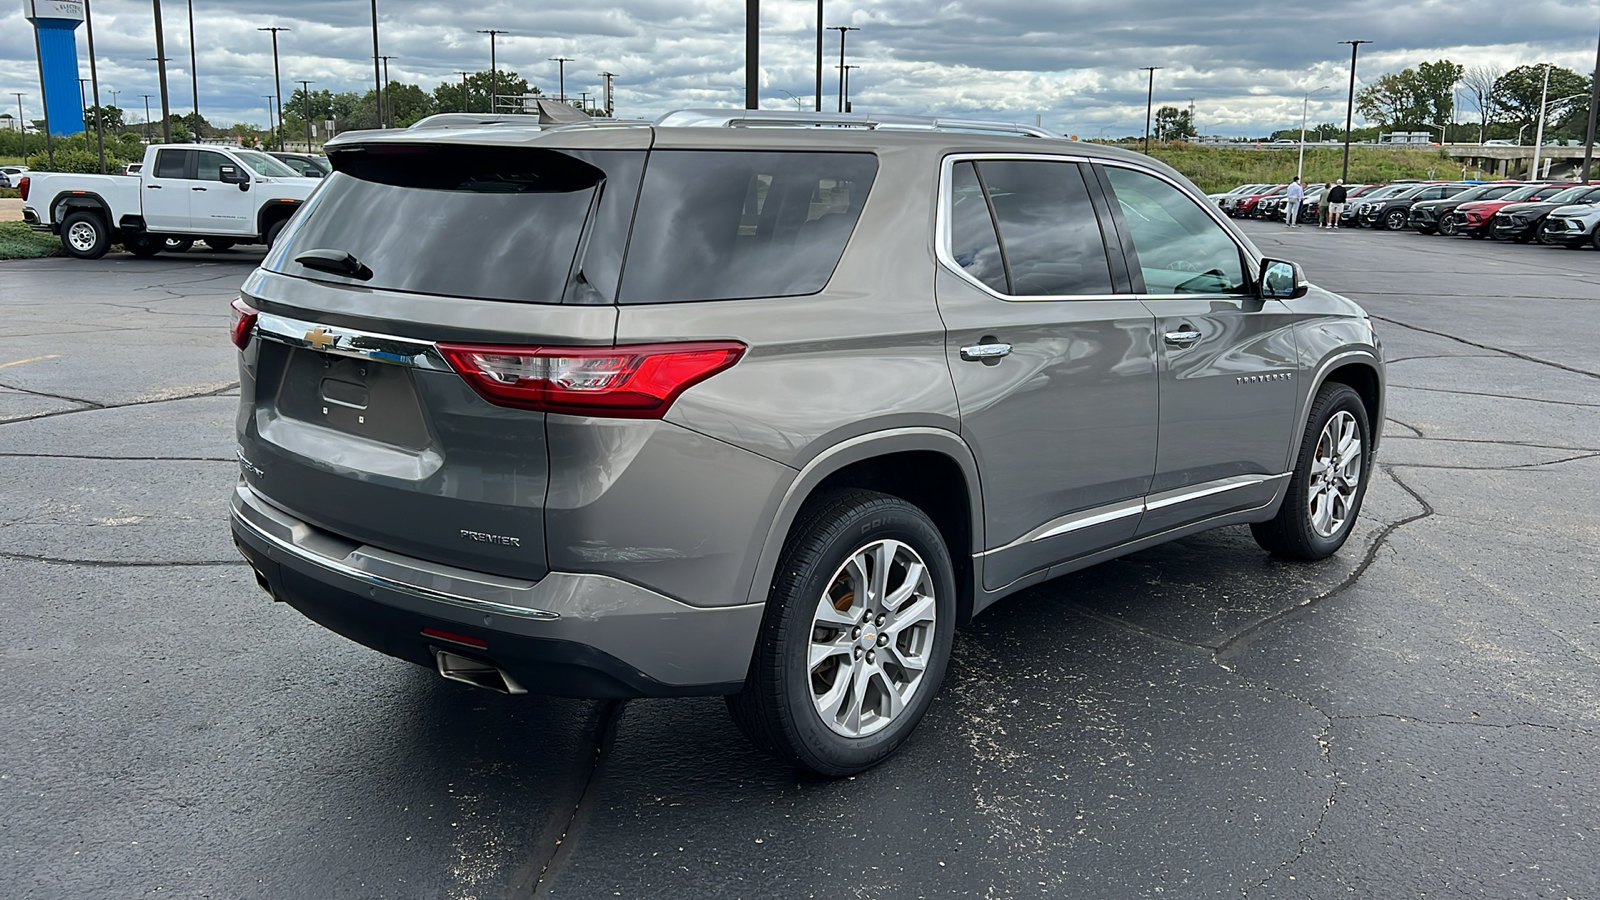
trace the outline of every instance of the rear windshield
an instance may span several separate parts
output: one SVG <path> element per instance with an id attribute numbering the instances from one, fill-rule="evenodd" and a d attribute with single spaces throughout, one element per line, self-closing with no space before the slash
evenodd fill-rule
<path id="1" fill-rule="evenodd" d="M 830 279 L 862 210 L 877 170 L 876 156 L 862 153 L 712 151 L 656 151 L 651 154 L 630 242 L 619 303 L 634 304 L 807 295 L 821 290 Z"/>
<path id="2" fill-rule="evenodd" d="M 628 224 L 646 154 L 641 151 L 563 151 L 509 147 L 385 144 L 336 150 L 329 156 L 335 172 L 307 203 L 264 262 L 266 269 L 304 278 L 427 294 L 542 303 L 609 303 L 614 300 Z M 295 257 L 317 248 L 349 253 L 372 271 L 366 282 L 300 265 Z"/>

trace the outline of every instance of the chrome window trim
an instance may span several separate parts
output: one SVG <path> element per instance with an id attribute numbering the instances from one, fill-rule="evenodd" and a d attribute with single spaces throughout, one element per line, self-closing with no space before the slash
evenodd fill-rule
<path id="1" fill-rule="evenodd" d="M 266 511 L 263 502 L 247 484 L 241 483 L 236 488 L 235 503 L 231 512 L 234 521 L 275 550 L 317 567 L 364 583 L 370 586 L 388 589 L 424 599 L 485 613 L 508 615 L 528 619 L 551 620 L 561 618 L 557 612 L 493 601 L 429 587 L 378 574 L 332 558 L 272 533 L 266 527 L 252 520 L 252 515 L 271 519 L 288 518 L 285 514 Z M 517 590 L 509 586 L 498 586 L 499 590 Z M 351 554 L 361 553 L 364 547 Z"/>
<path id="2" fill-rule="evenodd" d="M 433 342 L 338 327 L 262 312 L 257 316 L 256 333 L 261 338 L 294 347 L 332 355 L 361 359 L 433 371 L 454 372 Z M 330 340 L 326 347 L 313 342 L 312 336 L 318 332 Z"/>
<path id="3" fill-rule="evenodd" d="M 1008 550 L 1029 543 L 1050 538 L 1097 525 L 1238 489 L 1290 478 L 1292 471 L 1273 475 L 1256 475 L 1234 476 L 1151 495 L 1136 501 L 1123 501 L 1072 513 L 1050 520 L 1005 545 L 980 552 L 974 556 L 982 557 Z"/>

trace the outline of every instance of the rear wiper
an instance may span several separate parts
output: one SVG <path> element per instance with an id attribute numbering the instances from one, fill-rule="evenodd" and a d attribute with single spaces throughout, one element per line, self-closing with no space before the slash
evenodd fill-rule
<path id="1" fill-rule="evenodd" d="M 343 275 L 364 281 L 369 280 L 373 277 L 373 271 L 362 263 L 353 255 L 345 251 L 330 249 L 315 249 L 299 254 L 294 261 L 308 268 Z"/>

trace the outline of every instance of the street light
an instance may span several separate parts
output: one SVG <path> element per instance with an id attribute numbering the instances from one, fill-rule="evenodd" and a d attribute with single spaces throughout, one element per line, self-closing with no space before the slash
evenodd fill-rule
<path id="1" fill-rule="evenodd" d="M 803 107 L 800 98 L 792 92 L 783 89 L 779 89 L 780 92 L 785 94 L 796 102 L 797 112 L 803 112 Z"/>
<path id="2" fill-rule="evenodd" d="M 1147 97 L 1147 110 L 1146 129 L 1144 143 L 1144 152 L 1147 156 L 1150 150 L 1151 118 L 1153 103 L 1153 80 L 1155 71 L 1165 67 L 1140 67 L 1149 73 L 1149 79 Z"/>
<path id="3" fill-rule="evenodd" d="M 387 128 L 392 116 L 392 93 L 389 88 L 390 82 L 388 72 L 388 64 L 390 59 L 398 57 L 393 55 L 384 55 L 379 57 L 382 64 L 382 77 L 384 88 L 378 98 L 377 111 L 380 129 Z"/>
<path id="4" fill-rule="evenodd" d="M 278 129 L 277 124 L 278 119 L 274 117 L 273 95 L 262 95 L 266 101 L 266 107 L 269 117 L 268 127 L 269 133 L 276 133 Z M 268 145 L 270 148 L 270 141 Z"/>
<path id="5" fill-rule="evenodd" d="M 466 71 L 457 70 L 456 73 L 462 76 L 462 113 L 468 113 L 467 97 L 468 87 L 467 78 L 470 73 Z"/>
<path id="6" fill-rule="evenodd" d="M 558 98 L 560 102 L 564 103 L 568 102 L 565 94 L 564 85 L 564 65 L 566 61 L 571 61 L 569 58 L 561 57 L 550 58 L 546 61 L 554 61 L 558 62 L 558 88 L 559 94 Z"/>
<path id="7" fill-rule="evenodd" d="M 1328 86 L 1322 86 L 1303 95 L 1302 124 L 1297 172 L 1297 177 L 1304 183 L 1303 167 L 1305 147 L 1305 139 L 1307 126 L 1309 97 L 1328 89 Z"/>
<path id="8" fill-rule="evenodd" d="M 145 137 L 145 141 L 148 145 L 151 139 L 150 127 L 151 121 L 150 100 L 153 95 L 147 94 L 141 94 L 144 101 L 146 116 L 146 120 L 144 132 Z"/>
<path id="9" fill-rule="evenodd" d="M 604 93 L 605 91 L 605 102 L 606 116 L 614 119 L 613 91 L 613 79 L 616 77 L 614 73 L 608 71 L 600 73 L 605 82 Z"/>
<path id="10" fill-rule="evenodd" d="M 259 27 L 258 31 L 271 32 L 272 38 L 274 61 L 275 90 L 277 105 L 280 126 L 282 113 L 281 78 L 279 66 L 278 41 L 278 32 L 291 30 L 285 27 Z M 278 140 L 278 149 L 283 151 L 283 137 L 280 131 L 276 129 Z"/>
<path id="11" fill-rule="evenodd" d="M 491 41 L 491 108 L 489 112 L 493 114 L 498 114 L 498 90 L 496 48 L 496 37 L 507 32 L 503 30 L 489 29 L 487 30 L 478 30 L 477 33 L 489 34 Z"/>
<path id="12" fill-rule="evenodd" d="M 839 68 L 841 72 L 838 100 L 838 112 L 844 112 L 845 45 L 847 33 L 851 31 L 860 30 L 860 27 L 846 26 L 829 26 L 827 30 L 839 30 L 841 35 Z"/>
<path id="13" fill-rule="evenodd" d="M 159 84 L 163 117 L 163 142 L 171 144 L 170 109 L 166 65 L 167 59 L 164 52 L 164 32 L 160 4 L 160 0 L 152 0 L 153 6 L 156 44 L 159 79 Z"/>
<path id="14" fill-rule="evenodd" d="M 852 111 L 849 96 L 849 71 L 862 67 L 858 65 L 847 65 L 842 67 L 844 73 L 842 77 L 844 98 L 844 111 L 848 112 Z"/>
<path id="15" fill-rule="evenodd" d="M 1353 101 L 1356 73 L 1357 56 L 1360 45 L 1373 42 L 1366 40 L 1339 41 L 1342 44 L 1349 44 L 1352 48 L 1352 56 L 1349 85 L 1349 93 L 1347 99 L 1347 119 L 1344 142 L 1343 165 L 1341 179 L 1348 181 L 1349 177 L 1349 161 L 1351 129 L 1353 120 Z"/>
<path id="16" fill-rule="evenodd" d="M 296 83 L 302 84 L 303 103 L 305 114 L 306 138 L 306 153 L 311 153 L 312 134 L 311 115 L 311 99 L 309 93 L 309 84 L 316 82 L 307 80 L 300 80 Z"/>

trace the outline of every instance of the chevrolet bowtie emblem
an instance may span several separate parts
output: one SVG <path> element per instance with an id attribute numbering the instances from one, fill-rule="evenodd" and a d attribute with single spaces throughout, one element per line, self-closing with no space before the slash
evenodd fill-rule
<path id="1" fill-rule="evenodd" d="M 304 338 L 314 349 L 321 350 L 327 349 L 336 343 L 338 337 L 319 326 L 305 334 Z"/>

